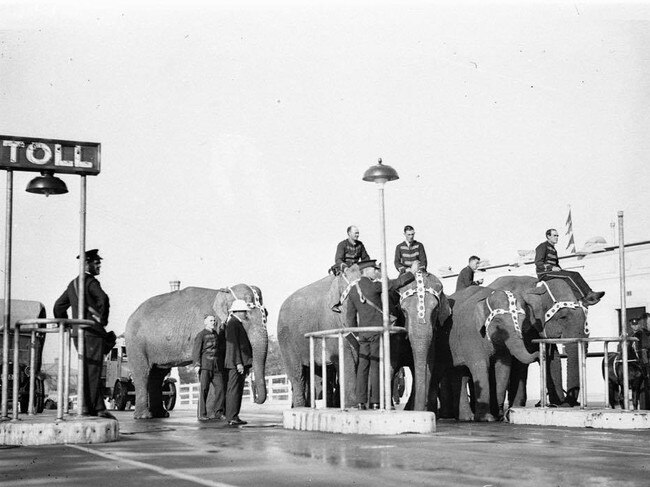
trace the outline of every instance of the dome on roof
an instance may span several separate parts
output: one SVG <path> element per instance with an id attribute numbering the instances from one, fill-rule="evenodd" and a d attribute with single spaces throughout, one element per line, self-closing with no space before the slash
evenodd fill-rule
<path id="1" fill-rule="evenodd" d="M 598 236 L 594 236 L 586 241 L 584 245 L 603 244 L 607 244 L 607 242 L 604 237 Z"/>
<path id="2" fill-rule="evenodd" d="M 604 249 L 607 244 L 606 240 L 600 236 L 595 236 L 586 241 L 581 251 L 585 253 L 590 253 L 595 251 Z"/>

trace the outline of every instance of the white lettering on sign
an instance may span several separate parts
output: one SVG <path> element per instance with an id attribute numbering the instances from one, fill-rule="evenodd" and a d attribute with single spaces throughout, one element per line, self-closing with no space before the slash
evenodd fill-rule
<path id="1" fill-rule="evenodd" d="M 82 161 L 81 158 L 81 146 L 76 145 L 74 151 L 74 163 L 75 167 L 90 168 L 92 168 L 92 163 L 90 162 Z"/>
<path id="2" fill-rule="evenodd" d="M 51 160 L 52 156 L 52 152 L 49 146 L 45 144 L 37 142 L 33 142 L 27 146 L 26 153 L 26 157 L 28 161 L 34 164 L 41 165 L 47 164 Z M 44 151 L 41 158 L 36 157 L 35 152 L 38 150 Z"/>
<path id="3" fill-rule="evenodd" d="M 6 147 L 10 147 L 10 162 L 12 163 L 16 163 L 17 161 L 17 150 L 19 147 L 24 148 L 25 146 L 24 142 L 18 141 L 14 141 L 7 140 L 3 141 L 3 146 Z"/>
<path id="4" fill-rule="evenodd" d="M 55 144 L 55 159 L 54 163 L 56 167 L 57 166 L 72 167 L 74 163 L 75 162 L 63 159 L 62 148 L 60 144 Z"/>

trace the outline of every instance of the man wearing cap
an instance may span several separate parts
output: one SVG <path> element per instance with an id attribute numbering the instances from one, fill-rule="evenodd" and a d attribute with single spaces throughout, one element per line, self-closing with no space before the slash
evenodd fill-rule
<path id="1" fill-rule="evenodd" d="M 252 348 L 243 324 L 249 309 L 248 303 L 240 299 L 235 299 L 230 307 L 228 319 L 225 326 L 226 345 L 225 360 L 225 367 L 227 371 L 226 418 L 230 426 L 244 425 L 248 423 L 239 418 L 246 375 L 252 366 Z"/>
<path id="2" fill-rule="evenodd" d="M 115 419 L 113 415 L 107 412 L 105 407 L 100 379 L 103 365 L 105 330 L 108 323 L 109 307 L 109 299 L 96 278 L 100 273 L 102 259 L 99 255 L 97 249 L 90 249 L 85 254 L 85 268 L 84 295 L 85 311 L 80 317 L 78 306 L 78 295 L 79 283 L 78 278 L 73 279 L 59 298 L 55 301 L 53 313 L 55 318 L 68 318 L 67 313 L 68 308 L 72 308 L 73 319 L 79 317 L 95 321 L 95 325 L 84 328 L 85 361 L 84 376 L 84 408 L 81 414 L 93 416 L 98 416 Z M 77 334 L 74 328 L 73 334 L 75 345 L 78 349 L 78 341 Z"/>
<path id="3" fill-rule="evenodd" d="M 224 386 L 226 379 L 226 374 L 224 365 L 226 345 L 225 334 L 225 328 L 222 323 L 218 322 L 214 314 L 209 313 L 204 316 L 204 328 L 195 336 L 193 351 L 193 360 L 199 375 L 200 388 L 198 409 L 197 413 L 199 421 L 206 421 L 210 419 L 225 419 L 225 401 Z M 214 388 L 215 394 L 215 414 L 208 416 L 206 408 L 206 403 L 211 384 Z"/>
<path id="4" fill-rule="evenodd" d="M 405 240 L 396 246 L 394 261 L 394 265 L 400 274 L 404 273 L 411 265 L 416 260 L 420 262 L 420 267 L 425 270 L 427 266 L 427 259 L 425 250 L 423 244 L 414 239 L 415 231 L 413 227 L 407 224 L 404 228 L 404 234 Z"/>
<path id="5" fill-rule="evenodd" d="M 358 263 L 363 275 L 347 296 L 350 301 L 347 310 L 346 321 L 348 327 L 356 327 L 383 326 L 382 300 L 381 302 L 382 286 L 381 282 L 373 280 L 377 277 L 379 267 L 375 260 L 367 260 Z M 356 377 L 356 388 L 357 400 L 359 409 L 365 409 L 368 401 L 368 384 L 370 380 L 370 408 L 379 409 L 379 348 L 380 334 L 376 332 L 360 332 L 359 337 L 359 360 Z M 414 280 L 414 275 L 420 267 L 419 262 L 415 261 L 398 279 L 388 281 L 390 293 Z"/>
<path id="6" fill-rule="evenodd" d="M 345 267 L 348 267 L 355 263 L 370 259 L 364 245 L 359 239 L 359 229 L 355 226 L 349 226 L 347 229 L 348 238 L 340 242 L 337 246 L 335 257 L 335 263 L 332 269 L 337 276 Z"/>
<path id="7" fill-rule="evenodd" d="M 585 306 L 597 304 L 606 292 L 594 292 L 578 272 L 563 270 L 559 265 L 559 258 L 555 246 L 559 240 L 559 235 L 556 229 L 551 228 L 546 231 L 546 241 L 538 245 L 536 249 L 535 261 L 537 276 L 540 281 L 548 280 L 556 278 L 565 280 L 573 290 L 576 297 L 582 301 Z"/>
<path id="8" fill-rule="evenodd" d="M 468 262 L 468 266 L 462 269 L 459 274 L 457 279 L 456 292 L 457 292 L 473 285 L 479 285 L 483 283 L 483 279 L 481 278 L 474 281 L 474 275 L 476 270 L 481 259 L 477 256 L 474 255 L 469 258 Z"/>

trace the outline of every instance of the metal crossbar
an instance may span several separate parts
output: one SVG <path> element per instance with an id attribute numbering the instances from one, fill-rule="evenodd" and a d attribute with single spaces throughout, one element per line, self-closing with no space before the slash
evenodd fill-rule
<path id="1" fill-rule="evenodd" d="M 384 334 L 385 328 L 380 326 L 372 327 L 349 327 L 327 330 L 306 333 L 304 337 L 309 338 L 310 361 L 309 365 L 310 369 L 310 407 L 316 409 L 315 388 L 315 339 L 321 339 L 322 371 L 322 388 L 323 404 L 327 406 L 327 386 L 326 339 L 338 339 L 339 368 L 338 372 L 339 380 L 339 384 L 340 406 L 341 410 L 345 410 L 345 377 L 344 354 L 344 336 L 350 333 L 357 333 L 361 332 L 368 333 L 377 333 L 380 337 L 380 342 L 379 371 L 385 370 L 384 359 Z M 385 388 L 391 386 L 385 384 L 384 374 L 380 372 L 380 409 L 389 409 L 391 404 L 386 404 L 385 395 Z M 402 327 L 390 326 L 387 331 L 391 334 L 406 333 L 406 329 Z"/>
<path id="2" fill-rule="evenodd" d="M 638 341 L 638 338 L 624 336 L 618 337 L 599 337 L 583 338 L 561 339 L 535 339 L 531 342 L 539 344 L 540 376 L 540 403 L 541 407 L 547 407 L 546 394 L 546 382 L 547 378 L 546 369 L 546 344 L 568 344 L 577 343 L 578 347 L 579 373 L 580 395 L 580 409 L 585 409 L 587 405 L 586 380 L 586 363 L 587 355 L 585 352 L 585 345 L 590 342 L 604 342 L 604 354 L 605 366 L 607 366 L 609 354 L 608 347 L 609 343 L 614 342 L 623 343 L 624 349 L 627 349 L 627 342 L 631 342 Z M 605 384 L 605 407 L 609 409 L 609 375 L 606 368 L 604 372 Z M 624 397 L 627 398 L 629 389 L 628 381 L 624 379 L 623 391 Z M 628 367 L 627 360 L 623 360 L 624 376 L 627 380 L 628 374 Z"/>

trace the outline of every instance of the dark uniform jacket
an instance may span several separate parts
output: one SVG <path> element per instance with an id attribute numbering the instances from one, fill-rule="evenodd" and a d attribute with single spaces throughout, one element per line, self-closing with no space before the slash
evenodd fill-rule
<path id="1" fill-rule="evenodd" d="M 535 252 L 535 261 L 536 271 L 538 276 L 547 272 L 550 272 L 554 266 L 560 267 L 557 251 L 553 245 L 547 241 L 545 241 L 538 245 Z"/>
<path id="2" fill-rule="evenodd" d="M 109 299 L 107 295 L 103 290 L 98 280 L 90 274 L 86 273 L 85 278 L 85 300 L 86 312 L 84 318 L 95 320 L 97 324 L 95 331 L 103 333 L 108 323 L 109 309 Z M 75 287 L 78 287 L 78 279 L 74 279 L 69 284 L 64 292 L 57 300 L 54 305 L 54 318 L 67 318 L 67 309 L 72 306 L 72 318 L 77 318 L 78 314 L 78 297 Z"/>
<path id="3" fill-rule="evenodd" d="M 381 300 L 382 288 L 381 282 L 374 281 L 364 276 L 358 281 L 358 286 L 366 302 L 362 302 L 356 287 L 354 285 L 348 296 L 349 303 L 347 310 L 346 321 L 348 327 L 354 327 L 383 326 L 383 316 L 381 312 L 382 306 Z M 413 281 L 415 276 L 409 272 L 403 274 L 398 278 L 394 280 L 389 280 L 389 293 Z M 360 337 L 366 337 L 374 335 L 376 333 L 360 333 Z M 366 301 L 372 302 L 378 309 L 375 308 Z"/>
<path id="4" fill-rule="evenodd" d="M 397 270 L 402 273 L 409 267 L 411 266 L 414 261 L 418 260 L 423 268 L 427 268 L 427 259 L 425 250 L 423 244 L 415 240 L 409 246 L 406 241 L 402 242 L 396 246 L 395 253 L 394 264 Z"/>
<path id="5" fill-rule="evenodd" d="M 219 372 L 224 370 L 224 366 L 226 347 L 225 331 L 219 333 L 215 330 L 214 332 L 203 328 L 195 337 L 192 356 L 194 363 L 199 365 L 201 370 L 207 370 Z"/>
<path id="6" fill-rule="evenodd" d="M 242 364 L 246 368 L 252 366 L 252 348 L 247 334 L 241 321 L 234 315 L 230 315 L 226 323 L 225 331 L 226 341 L 225 364 L 225 368 L 230 369 L 235 369 L 238 364 Z"/>
<path id="7" fill-rule="evenodd" d="M 342 268 L 342 264 L 349 266 L 360 261 L 370 260 L 370 258 L 363 243 L 358 240 L 353 244 L 348 238 L 338 243 L 335 256 L 335 266 L 340 269 Z"/>
<path id="8" fill-rule="evenodd" d="M 479 284 L 474 281 L 474 276 L 475 272 L 471 267 L 467 266 L 461 270 L 457 278 L 456 291 L 457 292 L 473 285 Z"/>

